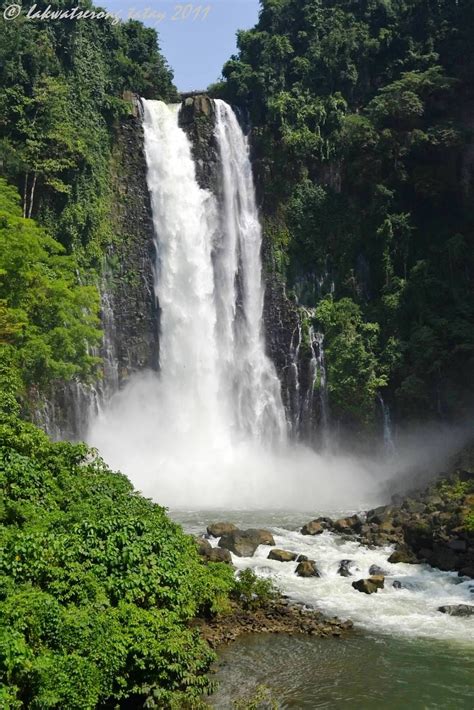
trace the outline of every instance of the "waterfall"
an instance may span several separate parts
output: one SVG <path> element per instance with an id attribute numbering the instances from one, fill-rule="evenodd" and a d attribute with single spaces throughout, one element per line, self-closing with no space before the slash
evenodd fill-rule
<path id="1" fill-rule="evenodd" d="M 313 345 L 313 351 L 315 354 L 316 360 L 317 382 L 319 394 L 320 412 L 320 418 L 321 440 L 324 449 L 330 448 L 330 430 L 329 403 L 324 345 L 324 335 L 318 331 L 314 336 Z"/>
<path id="2" fill-rule="evenodd" d="M 214 198 L 198 186 L 189 142 L 184 132 L 178 125 L 178 106 L 168 107 L 163 102 L 144 101 L 144 121 L 145 147 L 148 169 L 148 184 L 152 204 L 157 256 L 155 289 L 161 311 L 160 354 L 160 369 L 163 416 L 172 419 L 181 433 L 197 433 L 209 444 L 218 433 L 220 437 L 228 432 L 221 431 L 223 415 L 218 383 L 218 353 L 214 296 L 214 281 L 211 254 L 217 227 L 217 210 Z"/>
<path id="3" fill-rule="evenodd" d="M 91 425 L 88 441 L 98 447 L 106 459 L 131 474 L 136 483 L 143 480 L 145 490 L 161 485 L 172 491 L 173 500 L 189 500 L 191 486 L 203 489 L 222 484 L 224 472 L 237 467 L 249 476 L 250 450 L 261 452 L 270 444 L 273 448 L 285 442 L 287 426 L 277 374 L 265 351 L 262 323 L 264 293 L 261 270 L 261 234 L 247 141 L 231 108 L 221 101 L 215 101 L 215 135 L 220 161 L 220 190 L 218 196 L 198 186 L 190 141 L 179 123 L 179 107 L 144 99 L 144 131 L 148 186 L 151 198 L 156 246 L 155 290 L 160 309 L 160 340 L 159 373 L 137 374 Z M 240 485 L 234 471 L 232 485 Z"/>
<path id="4" fill-rule="evenodd" d="M 298 319 L 297 327 L 293 331 L 290 343 L 289 354 L 289 366 L 290 370 L 289 385 L 287 390 L 287 394 L 291 418 L 291 432 L 295 441 L 301 432 L 301 390 L 300 375 L 299 371 L 300 367 L 300 351 L 302 339 L 301 323 Z"/>
<path id="5" fill-rule="evenodd" d="M 393 437 L 391 419 L 390 410 L 388 406 L 385 402 L 380 392 L 377 397 L 381 408 L 383 425 L 383 439 L 384 449 L 386 456 L 393 456 L 395 452 L 395 445 Z"/>
<path id="6" fill-rule="evenodd" d="M 102 355 L 103 367 L 103 373 L 102 380 L 100 384 L 100 400 L 103 406 L 119 388 L 119 376 L 118 357 L 116 344 L 117 340 L 113 302 L 108 283 L 110 276 L 105 265 L 103 271 L 104 275 L 102 281 L 100 290 L 101 296 L 101 325 L 103 332 L 103 338 L 102 345 L 97 355 Z"/>
<path id="7" fill-rule="evenodd" d="M 216 100 L 216 137 L 219 150 L 222 175 L 221 235 L 215 251 L 215 280 L 219 342 L 223 378 L 229 378 L 229 367 L 233 384 L 236 420 L 238 428 L 264 441 L 280 441 L 285 438 L 286 424 L 278 379 L 273 365 L 266 355 L 262 331 L 262 321 L 264 294 L 261 271 L 261 229 L 256 202 L 248 144 L 232 109 L 224 101 Z"/>
<path id="8" fill-rule="evenodd" d="M 314 438 L 315 428 L 319 447 L 327 451 L 330 447 L 329 411 L 326 371 L 324 349 L 324 335 L 319 332 L 315 332 L 313 326 L 309 324 L 307 336 L 311 356 L 308 366 L 309 371 L 308 382 L 305 395 L 302 403 L 301 424 L 300 428 L 309 442 Z M 314 412 L 317 407 L 318 414 Z M 317 427 L 314 426 L 317 420 Z"/>
<path id="9" fill-rule="evenodd" d="M 160 374 L 165 400 L 163 405 L 167 414 L 179 412 L 177 419 L 186 431 L 199 429 L 206 441 L 229 439 L 232 433 L 250 435 L 263 441 L 283 438 L 286 425 L 280 395 L 280 385 L 272 364 L 265 354 L 262 330 L 263 293 L 260 255 L 261 235 L 247 144 L 234 113 L 224 102 L 216 102 L 216 134 L 222 174 L 222 193 L 220 201 L 198 185 L 189 140 L 178 124 L 178 107 L 169 107 L 161 102 L 144 101 L 145 121 L 144 126 L 149 188 L 151 196 L 156 237 L 157 264 L 155 289 L 161 311 Z"/>

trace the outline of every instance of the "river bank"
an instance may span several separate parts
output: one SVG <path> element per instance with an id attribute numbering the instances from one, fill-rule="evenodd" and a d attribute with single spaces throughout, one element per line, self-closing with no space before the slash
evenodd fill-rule
<path id="1" fill-rule="evenodd" d="M 474 447 L 465 448 L 449 473 L 441 474 L 438 478 L 422 488 L 414 489 L 406 496 L 394 495 L 390 504 L 377 507 L 361 513 L 336 519 L 324 516 L 309 521 L 300 529 L 304 535 L 315 536 L 327 531 L 339 534 L 345 539 L 354 539 L 369 547 L 394 545 L 394 550 L 388 562 L 410 564 L 421 562 L 444 571 L 455 571 L 462 577 L 474 577 Z"/>
<path id="2" fill-rule="evenodd" d="M 284 598 L 278 598 L 257 609 L 244 609 L 242 605 L 234 602 L 226 613 L 208 620 L 198 619 L 195 626 L 200 630 L 201 636 L 215 649 L 232 642 L 243 635 L 254 634 L 289 634 L 315 636 L 323 638 L 336 637 L 346 637 L 353 626 L 350 620 L 342 621 L 336 617 L 330 618 L 301 604 L 293 604 Z"/>

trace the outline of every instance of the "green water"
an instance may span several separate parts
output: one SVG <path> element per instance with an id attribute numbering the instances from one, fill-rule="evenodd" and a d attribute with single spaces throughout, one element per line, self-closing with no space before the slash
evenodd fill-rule
<path id="1" fill-rule="evenodd" d="M 234 701 L 251 696 L 258 686 L 264 684 L 269 690 L 279 709 L 313 709 L 318 708 L 366 710 L 376 709 L 391 710 L 474 710 L 474 649 L 436 641 L 418 640 L 414 641 L 356 633 L 345 639 L 321 639 L 309 637 L 267 635 L 242 637 L 221 651 L 216 669 L 216 677 L 221 687 L 210 701 L 212 706 L 221 710 L 234 708 Z"/>

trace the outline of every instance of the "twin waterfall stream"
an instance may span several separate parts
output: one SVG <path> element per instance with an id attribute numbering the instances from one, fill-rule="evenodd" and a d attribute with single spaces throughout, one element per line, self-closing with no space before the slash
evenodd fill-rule
<path id="1" fill-rule="evenodd" d="M 439 604 L 464 603 L 472 598 L 468 583 L 461 583 L 454 573 L 442 572 L 419 565 L 389 564 L 390 548 L 373 550 L 326 532 L 316 538 L 303 537 L 297 530 L 312 516 L 353 512 L 385 502 L 383 484 L 393 473 L 390 467 L 325 450 L 319 453 L 293 441 L 285 413 L 276 370 L 266 354 L 262 323 L 264 293 L 261 270 L 261 234 L 247 141 L 231 108 L 222 101 L 214 101 L 216 143 L 219 157 L 219 196 L 199 187 L 190 139 L 179 124 L 179 107 L 143 100 L 145 149 L 156 239 L 155 291 L 160 310 L 160 345 L 159 372 L 137 372 L 123 389 L 117 392 L 90 423 L 87 441 L 97 447 L 108 464 L 125 472 L 140 491 L 172 509 L 172 516 L 194 533 L 202 532 L 212 519 L 227 519 L 246 527 L 267 526 L 273 530 L 278 547 L 304 554 L 318 562 L 321 578 L 301 579 L 294 574 L 294 564 L 267 560 L 268 550 L 261 546 L 254 558 L 236 558 L 237 568 L 252 567 L 259 575 L 272 577 L 281 589 L 296 600 L 352 620 L 366 632 L 453 641 L 464 637 L 463 621 L 437 612 Z M 380 594 L 369 596 L 353 591 L 350 580 L 336 574 L 342 558 L 350 561 L 359 576 L 367 576 L 371 564 L 384 568 L 387 586 Z M 325 386 L 326 375 L 322 343 L 311 333 L 312 376 Z M 392 447 L 387 410 L 381 399 L 386 448 Z M 322 424 L 327 429 L 326 388 L 320 388 Z M 297 358 L 302 333 L 295 334 L 292 357 Z M 298 404 L 301 412 L 312 403 L 303 401 Z M 402 588 L 391 585 L 395 579 L 402 582 Z"/>
<path id="2" fill-rule="evenodd" d="M 158 101 L 144 101 L 145 146 L 148 168 L 148 181 L 154 216 L 157 256 L 156 293 L 161 310 L 160 374 L 165 396 L 165 418 L 173 417 L 182 436 L 197 436 L 209 447 L 231 445 L 231 439 L 240 434 L 275 443 L 284 441 L 286 424 L 277 375 L 265 352 L 262 331 L 263 292 L 260 260 L 261 234 L 246 143 L 234 113 L 224 102 L 216 101 L 216 130 L 221 162 L 222 204 L 218 205 L 215 197 L 198 186 L 188 138 L 178 124 L 178 107 L 169 107 Z"/>

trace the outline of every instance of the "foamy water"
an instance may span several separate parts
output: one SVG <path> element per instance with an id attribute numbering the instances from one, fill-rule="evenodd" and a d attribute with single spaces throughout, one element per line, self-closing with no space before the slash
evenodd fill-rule
<path id="1" fill-rule="evenodd" d="M 327 614 L 350 619 L 363 630 L 417 638 L 436 638 L 474 645 L 474 618 L 454 617 L 437 611 L 439 605 L 474 604 L 474 580 L 461 580 L 455 572 L 445 572 L 420 564 L 392 564 L 387 561 L 394 547 L 370 549 L 354 541 L 345 541 L 339 536 L 328 532 L 312 537 L 281 528 L 273 528 L 276 547 L 301 554 L 316 561 L 321 577 L 304 579 L 295 574 L 296 562 L 281 563 L 267 559 L 271 547 L 259 546 L 253 558 L 232 557 L 237 570 L 250 568 L 263 577 L 270 577 L 279 588 L 292 599 L 317 608 Z M 368 577 L 370 565 L 377 565 L 385 572 L 385 588 L 374 594 L 368 595 L 353 589 L 351 583 L 355 580 Z M 342 577 L 338 573 L 341 560 L 351 560 L 351 577 Z M 395 580 L 401 581 L 402 589 L 395 589 L 392 585 Z"/>

